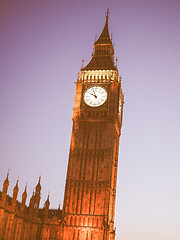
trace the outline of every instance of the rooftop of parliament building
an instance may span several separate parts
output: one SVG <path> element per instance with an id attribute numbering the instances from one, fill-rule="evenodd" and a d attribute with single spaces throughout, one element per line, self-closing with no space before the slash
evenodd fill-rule
<path id="1" fill-rule="evenodd" d="M 48 195 L 47 199 L 44 204 L 43 208 L 39 208 L 41 197 L 41 177 L 39 177 L 39 180 L 31 197 L 28 205 L 26 205 L 27 193 L 27 187 L 26 185 L 20 202 L 17 199 L 19 189 L 18 184 L 18 179 L 15 186 L 13 190 L 13 196 L 6 195 L 8 190 L 9 184 L 9 171 L 3 184 L 3 189 L 0 193 L 0 239 L 40 239 L 40 235 L 42 235 L 43 227 L 48 230 L 48 227 L 53 226 L 53 233 L 51 229 L 51 236 L 57 236 L 58 229 L 54 229 L 54 226 L 59 226 L 62 220 L 62 210 L 60 210 L 60 205 L 58 209 L 49 209 L 50 204 L 49 195 Z M 29 232 L 25 229 L 31 229 L 31 232 L 27 233 Z M 40 226 L 38 227 L 33 228 L 33 224 L 35 226 Z M 39 238 L 37 237 L 39 230 Z M 25 236 L 23 238 L 19 238 L 23 236 L 21 235 Z M 52 238 L 56 240 L 56 237 Z"/>
<path id="2" fill-rule="evenodd" d="M 17 200 L 17 198 L 19 190 L 18 183 L 18 179 L 15 186 L 13 190 L 13 195 L 12 197 L 8 195 L 7 194 L 9 183 L 9 172 L 3 184 L 3 189 L 0 193 L 0 208 L 4 208 L 5 209 L 9 212 L 13 212 L 17 215 L 22 216 L 25 218 L 29 219 L 33 216 L 37 217 L 40 220 L 46 218 L 50 220 L 60 220 L 62 216 L 62 210 L 60 210 L 60 204 L 58 208 L 59 209 L 49 209 L 50 204 L 49 195 L 48 195 L 47 199 L 44 204 L 43 208 L 39 208 L 39 206 L 41 198 L 41 177 L 39 177 L 39 180 L 35 188 L 30 199 L 29 205 L 26 205 L 27 193 L 27 187 L 26 185 L 24 191 L 22 194 L 22 198 L 21 202 Z"/>

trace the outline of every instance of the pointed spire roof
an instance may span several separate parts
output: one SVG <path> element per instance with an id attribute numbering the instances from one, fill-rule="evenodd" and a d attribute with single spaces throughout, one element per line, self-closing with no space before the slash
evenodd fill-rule
<path id="1" fill-rule="evenodd" d="M 17 198 L 18 193 L 19 191 L 18 182 L 18 178 L 15 186 L 13 190 L 13 193 L 12 204 L 14 204 Z"/>
<path id="2" fill-rule="evenodd" d="M 33 206 L 35 195 L 34 190 L 30 199 L 29 206 Z"/>
<path id="3" fill-rule="evenodd" d="M 49 196 L 49 192 L 47 198 L 47 199 L 45 203 L 45 206 L 49 208 L 50 203 Z"/>
<path id="4" fill-rule="evenodd" d="M 17 178 L 16 184 L 13 190 L 15 192 L 16 190 L 16 193 L 19 189 L 18 184 L 18 180 Z"/>
<path id="5" fill-rule="evenodd" d="M 81 69 L 82 71 L 85 70 L 117 70 L 117 68 L 114 63 L 114 50 L 113 46 L 109 33 L 108 25 L 109 13 L 109 8 L 106 13 L 106 21 L 103 30 L 98 39 L 94 44 L 94 51 L 92 57 L 90 61 L 85 67 Z"/>
<path id="6" fill-rule="evenodd" d="M 7 196 L 7 192 L 9 184 L 9 170 L 8 170 L 6 178 L 4 181 L 3 185 L 3 189 L 2 193 L 4 197 L 4 201 L 5 199 L 6 194 Z M 2 200 L 2 197 L 1 198 Z"/>
<path id="7" fill-rule="evenodd" d="M 41 176 L 39 176 L 39 180 L 37 185 L 36 186 L 36 195 L 38 193 L 39 194 L 41 190 L 41 182 L 40 184 L 41 180 Z"/>
<path id="8" fill-rule="evenodd" d="M 106 20 L 104 28 L 101 34 L 98 39 L 95 43 L 96 44 L 112 44 L 112 42 L 110 38 L 108 25 L 109 13 L 109 9 L 107 9 L 106 16 Z"/>
<path id="9" fill-rule="evenodd" d="M 22 195 L 23 197 L 27 197 L 27 183 L 26 185 L 24 191 Z"/>
<path id="10" fill-rule="evenodd" d="M 7 174 L 5 181 L 4 180 L 4 185 L 9 185 L 9 168 Z"/>
<path id="11" fill-rule="evenodd" d="M 21 204 L 22 202 L 21 209 L 25 208 L 24 207 L 26 202 L 27 194 L 27 183 L 24 190 L 24 192 L 22 194 L 22 199 Z"/>

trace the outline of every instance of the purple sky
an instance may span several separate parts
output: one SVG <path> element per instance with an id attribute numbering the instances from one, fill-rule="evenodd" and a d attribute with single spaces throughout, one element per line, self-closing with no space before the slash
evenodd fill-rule
<path id="1" fill-rule="evenodd" d="M 57 208 L 60 202 L 62 206 L 72 124 L 72 112 L 75 90 L 75 85 L 82 58 L 88 63 L 92 53 L 95 34 L 101 34 L 105 21 L 105 11 L 109 7 L 111 12 L 109 25 L 115 45 L 115 55 L 119 59 L 118 63 L 119 71 L 122 76 L 122 84 L 125 95 L 125 101 L 122 134 L 120 142 L 120 150 L 116 206 L 116 214 L 117 240 L 180 240 L 180 90 L 180 0 L 155 0 L 83 1 L 62 1 L 58 0 L 48 1 L 9 1 L 1 0 L 0 5 L 0 170 L 0 179 L 1 189 L 9 167 L 10 171 L 10 186 L 8 192 L 11 196 L 18 175 L 20 188 L 18 199 L 21 200 L 21 194 L 27 181 L 28 187 L 28 203 L 34 187 L 37 183 L 40 172 L 42 176 L 42 194 L 41 207 L 50 191 L 51 208 Z"/>

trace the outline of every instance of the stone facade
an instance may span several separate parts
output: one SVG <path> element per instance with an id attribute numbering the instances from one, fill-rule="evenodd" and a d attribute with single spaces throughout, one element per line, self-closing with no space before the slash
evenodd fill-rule
<path id="1" fill-rule="evenodd" d="M 59 207 L 57 210 L 53 209 L 49 209 L 50 202 L 49 201 L 49 195 L 46 201 L 43 209 L 39 209 L 40 197 L 41 192 L 40 177 L 35 191 L 32 196 L 30 200 L 29 206 L 26 206 L 26 197 L 27 199 L 26 186 L 22 196 L 22 202 L 17 201 L 18 187 L 18 180 L 15 186 L 13 192 L 13 197 L 8 196 L 7 192 L 9 184 L 8 173 L 3 185 L 3 189 L 0 193 L 0 240 L 40 240 L 51 239 L 55 240 L 60 239 L 60 235 L 62 218 L 62 212 Z"/>
<path id="2" fill-rule="evenodd" d="M 73 125 L 66 182 L 63 209 L 59 209 L 55 210 L 49 209 L 50 202 L 48 197 L 43 209 L 39 209 L 40 195 L 41 188 L 40 179 L 32 196 L 28 208 L 25 204 L 27 195 L 25 190 L 23 194 L 21 204 L 16 200 L 18 191 L 18 181 L 14 189 L 12 198 L 7 195 L 7 189 L 9 184 L 8 175 L 4 183 L 1 195 L 0 208 L 0 240 L 9 240 L 13 239 L 18 240 L 57 240 L 115 240 L 114 218 L 118 159 L 119 139 L 121 133 L 123 106 L 123 100 L 124 98 L 117 66 L 114 62 L 114 48 L 109 34 L 108 25 L 108 10 L 107 12 L 105 26 L 99 38 L 94 44 L 94 50 L 90 61 L 84 68 L 83 65 L 76 81 L 76 91 L 73 112 Z M 87 96 L 88 102 L 86 102 L 85 93 L 89 90 L 92 92 Z"/>

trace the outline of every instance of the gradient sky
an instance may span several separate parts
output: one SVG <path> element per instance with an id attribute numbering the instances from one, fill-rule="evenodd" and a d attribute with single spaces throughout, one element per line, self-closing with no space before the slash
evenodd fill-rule
<path id="1" fill-rule="evenodd" d="M 83 0 L 72 1 L 48 0 L 6 1 L 0 0 L 0 181 L 1 187 L 6 176 L 8 168 L 10 169 L 10 183 L 8 194 L 12 195 L 12 190 L 19 175 L 19 201 L 27 181 L 28 189 L 28 202 L 41 172 L 42 178 L 42 194 L 41 207 L 50 191 L 51 208 L 57 208 L 59 203 L 62 207 L 72 123 L 72 112 L 75 90 L 75 83 L 83 57 L 86 65 L 91 57 L 95 35 L 101 33 L 105 22 L 105 10 L 110 7 L 110 20 L 109 25 L 115 45 L 115 56 L 119 58 L 118 65 L 119 71 L 122 76 L 122 85 L 125 95 L 123 123 L 120 145 L 115 224 L 117 228 L 116 240 L 180 240 L 180 90 L 180 0 L 149 0 L 89 1 Z"/>

